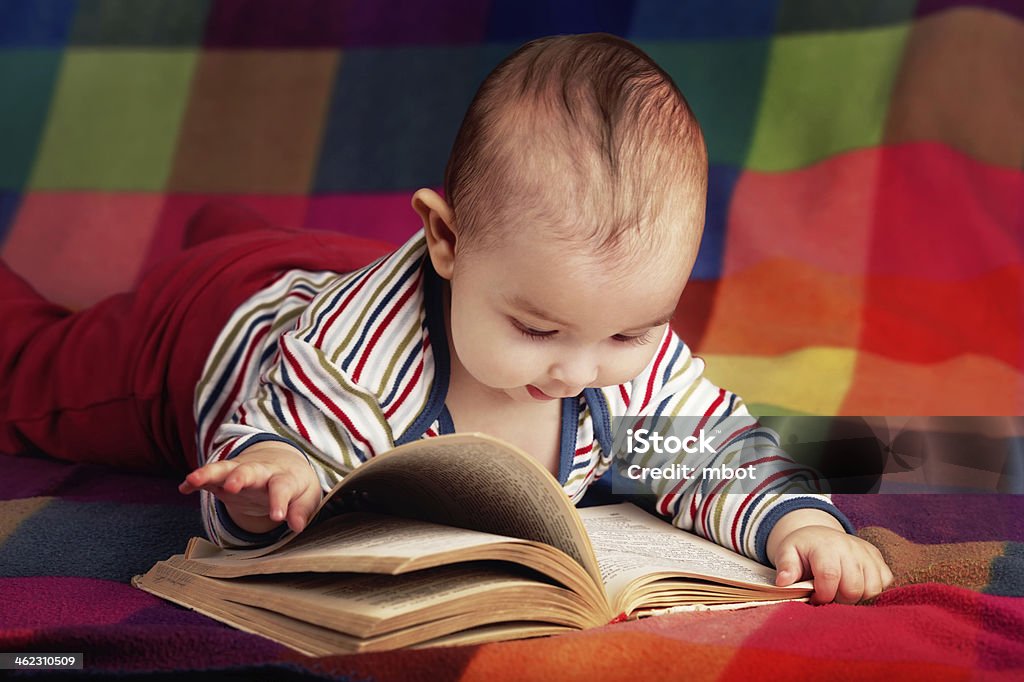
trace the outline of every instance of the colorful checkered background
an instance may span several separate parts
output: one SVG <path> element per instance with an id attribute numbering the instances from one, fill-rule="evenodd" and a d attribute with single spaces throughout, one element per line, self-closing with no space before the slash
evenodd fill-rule
<path id="1" fill-rule="evenodd" d="M 703 123 L 712 161 L 707 228 L 694 277 L 681 302 L 676 327 L 708 362 L 710 378 L 741 393 L 758 412 L 923 415 L 1024 415 L 1024 0 L 636 0 L 632 2 L 489 0 L 0 0 L 0 255 L 44 293 L 76 309 L 132 285 L 149 267 L 179 249 L 185 220 L 205 202 L 225 198 L 251 207 L 275 223 L 374 236 L 399 243 L 420 227 L 408 201 L 413 189 L 440 186 L 448 148 L 476 85 L 493 65 L 526 39 L 554 33 L 605 30 L 637 41 L 676 78 Z M 838 495 L 835 502 L 892 565 L 897 583 L 870 606 L 785 604 L 738 612 L 681 614 L 609 626 L 565 637 L 464 647 L 310 659 L 136 590 L 127 581 L 201 532 L 195 497 L 180 496 L 169 481 L 51 460 L 0 455 L 0 651 L 85 652 L 86 670 L 104 678 L 145 679 L 188 671 L 216 679 L 432 680 L 571 679 L 835 679 L 1020 680 L 1024 659 L 1024 496 L 1006 495 Z"/>
<path id="2" fill-rule="evenodd" d="M 975 1 L 665 0 L 544 2 L 447 0 L 0 0 L 0 254 L 45 294 L 76 309 L 127 287 L 156 262 L 179 249 L 184 221 L 211 199 L 233 199 L 282 224 L 368 235 L 400 243 L 420 226 L 408 203 L 413 189 L 440 186 L 449 145 L 478 82 L 500 59 L 529 38 L 555 33 L 607 31 L 635 40 L 675 77 L 704 126 L 712 161 L 707 227 L 693 279 L 680 304 L 677 327 L 694 350 L 708 360 L 711 379 L 740 393 L 759 413 L 1020 415 L 1024 401 L 1024 2 L 1008 0 Z"/>

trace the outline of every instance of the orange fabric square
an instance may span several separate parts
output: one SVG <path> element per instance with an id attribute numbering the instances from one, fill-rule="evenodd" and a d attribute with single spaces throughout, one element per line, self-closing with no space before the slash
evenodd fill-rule
<path id="1" fill-rule="evenodd" d="M 856 348 L 860 337 L 860 310 L 863 298 L 863 280 L 858 277 L 831 273 L 792 259 L 774 258 L 719 280 L 713 312 L 701 345 L 702 352 L 720 354 L 778 355 L 790 351 L 813 346 Z"/>
<path id="2" fill-rule="evenodd" d="M 177 192 L 267 192 L 301 194 L 310 190 L 340 53 L 335 50 L 271 51 L 227 51 L 207 50 L 202 53 L 197 65 L 168 188 Z"/>
<path id="3" fill-rule="evenodd" d="M 1001 12 L 978 8 L 961 7 L 920 18 L 913 23 L 906 43 L 902 65 L 896 77 L 883 139 L 885 143 L 929 140 L 943 142 L 980 161 L 1012 168 L 1024 167 L 1024 90 L 1021 86 L 1021 75 L 1024 71 L 1024 23 Z"/>
<path id="4" fill-rule="evenodd" d="M 916 363 L 886 358 L 875 354 L 862 352 L 858 356 L 852 383 L 842 406 L 841 414 L 867 415 L 974 416 L 1021 414 L 1024 409 L 1024 377 L 1013 368 L 997 360 L 972 354 L 959 356 L 937 363 Z"/>

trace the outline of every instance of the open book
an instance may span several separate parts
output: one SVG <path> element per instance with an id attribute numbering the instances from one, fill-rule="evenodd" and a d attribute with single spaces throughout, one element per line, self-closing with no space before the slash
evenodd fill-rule
<path id="1" fill-rule="evenodd" d="M 814 586 L 808 581 L 781 588 L 774 586 L 774 570 L 674 526 L 628 503 L 576 510 L 554 477 L 524 452 L 505 442 L 477 433 L 418 440 L 371 459 L 343 479 L 322 501 L 310 524 L 300 534 L 290 533 L 271 546 L 253 549 L 223 549 L 201 538 L 192 538 L 183 554 L 173 556 L 131 580 L 134 586 L 246 631 L 259 634 L 311 655 L 481 642 L 555 634 L 671 610 L 734 608 L 808 598 Z"/>

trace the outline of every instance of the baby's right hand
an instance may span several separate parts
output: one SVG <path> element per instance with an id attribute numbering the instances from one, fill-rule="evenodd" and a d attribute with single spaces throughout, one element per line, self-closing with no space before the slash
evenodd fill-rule
<path id="1" fill-rule="evenodd" d="M 209 463 L 189 473 L 178 489 L 185 495 L 202 489 L 210 492 L 223 502 L 230 516 L 242 529 L 255 533 L 267 532 L 286 520 L 292 531 L 299 532 L 304 528 L 321 500 L 322 492 L 318 479 L 304 456 L 293 447 L 277 441 L 264 441 L 247 448 L 232 459 Z"/>

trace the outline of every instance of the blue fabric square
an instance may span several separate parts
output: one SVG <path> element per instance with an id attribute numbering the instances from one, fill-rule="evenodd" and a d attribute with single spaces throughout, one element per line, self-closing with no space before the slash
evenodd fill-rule
<path id="1" fill-rule="evenodd" d="M 469 46 L 461 47 L 378 49 L 353 50 L 345 53 L 334 90 L 314 188 L 317 192 L 412 190 L 421 187 L 436 187 L 442 184 L 447 157 L 464 114 L 479 84 L 487 74 L 508 52 L 507 46 L 496 47 Z"/>
<path id="2" fill-rule="evenodd" d="M 631 23 L 630 39 L 661 39 L 668 40 L 736 37 L 760 37 L 769 36 L 773 33 L 778 0 L 759 0 L 753 3 L 746 0 L 690 0 L 686 3 L 675 0 L 637 0 Z"/>
<path id="3" fill-rule="evenodd" d="M 19 190 L 26 185 L 36 156 L 38 145 L 46 123 L 54 87 L 64 51 L 60 49 L 15 49 L 0 51 L 0 92 L 3 98 L 3 105 L 0 109 L 0 188 Z"/>
<path id="4" fill-rule="evenodd" d="M 155 562 L 181 551 L 191 537 L 203 535 L 200 516 L 192 506 L 126 504 L 102 501 L 86 502 L 63 499 L 55 499 L 24 520 L 0 548 L 0 577 L 52 576 L 75 576 L 129 582 L 133 575 L 146 572 Z"/>
<path id="5" fill-rule="evenodd" d="M 765 69 L 770 56 L 771 40 L 759 38 L 743 38 L 700 41 L 652 41 L 638 43 L 673 79 L 686 97 L 704 132 L 711 164 L 745 166 L 762 99 Z"/>
<path id="6" fill-rule="evenodd" d="M 14 217 L 20 203 L 20 193 L 14 192 L 0 191 L 0 248 L 3 245 L 10 227 L 13 223 Z"/>
<path id="7" fill-rule="evenodd" d="M 59 46 L 66 42 L 75 15 L 76 7 L 74 0 L 0 0 L 0 46 Z"/>
<path id="8" fill-rule="evenodd" d="M 691 275 L 691 279 L 710 280 L 720 279 L 722 262 L 725 247 L 728 211 L 734 189 L 740 170 L 733 166 L 714 166 L 710 167 L 707 207 L 704 231 L 698 256 Z"/>
<path id="9" fill-rule="evenodd" d="M 1014 542 L 1007 542 L 1002 555 L 995 557 L 991 563 L 989 584 L 981 591 L 987 594 L 1020 597 L 1020 587 L 1024 582 L 1024 543 Z"/>

